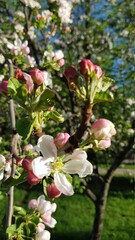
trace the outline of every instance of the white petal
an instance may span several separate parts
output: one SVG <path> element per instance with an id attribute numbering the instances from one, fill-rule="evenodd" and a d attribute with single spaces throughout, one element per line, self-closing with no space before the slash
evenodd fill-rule
<path id="1" fill-rule="evenodd" d="M 10 171 L 11 168 L 9 163 L 6 163 L 5 170 L 5 171 L 9 172 L 7 171 Z"/>
<path id="2" fill-rule="evenodd" d="M 50 228 L 54 228 L 57 222 L 54 218 L 51 217 L 50 221 L 49 222 L 45 222 L 45 225 L 49 226 Z"/>
<path id="3" fill-rule="evenodd" d="M 2 170 L 0 170 L 0 180 L 2 180 L 4 176 L 4 171 Z"/>
<path id="4" fill-rule="evenodd" d="M 51 211 L 52 213 L 56 211 L 56 207 L 57 207 L 56 203 L 52 203 L 51 207 Z"/>
<path id="5" fill-rule="evenodd" d="M 57 149 L 54 143 L 54 140 L 52 136 L 48 135 L 43 135 L 43 136 L 39 138 L 37 145 L 37 146 L 40 150 L 44 158 L 45 159 L 49 158 L 53 158 L 56 159 L 57 157 Z"/>
<path id="6" fill-rule="evenodd" d="M 87 175 L 91 175 L 93 171 L 93 167 L 91 163 L 87 160 L 82 160 L 78 159 L 80 160 L 71 160 L 65 163 L 63 167 L 63 171 L 69 174 L 78 174 L 80 178 L 81 177 L 86 177 Z"/>
<path id="7" fill-rule="evenodd" d="M 14 47 L 15 46 L 11 43 L 9 42 L 8 41 L 7 46 L 9 49 L 13 49 Z"/>
<path id="8" fill-rule="evenodd" d="M 38 237 L 35 239 L 40 240 L 50 240 L 50 232 L 46 230 L 43 231 L 39 233 L 38 233 L 36 237 Z"/>
<path id="9" fill-rule="evenodd" d="M 66 154 L 62 161 L 64 162 L 70 160 L 86 160 L 87 159 L 87 155 L 85 151 L 77 149 L 75 150 L 74 151 L 72 154 Z"/>
<path id="10" fill-rule="evenodd" d="M 32 162 L 32 169 L 35 176 L 41 179 L 45 176 L 49 176 L 51 172 L 51 168 L 49 163 L 42 157 L 39 157 L 35 158 Z"/>
<path id="11" fill-rule="evenodd" d="M 27 39 L 22 45 L 22 47 L 27 47 L 28 43 Z"/>
<path id="12" fill-rule="evenodd" d="M 0 165 L 4 166 L 6 162 L 6 161 L 5 157 L 1 154 L 0 155 Z"/>
<path id="13" fill-rule="evenodd" d="M 59 191 L 65 195 L 70 196 L 74 194 L 73 188 L 72 186 L 69 182 L 66 177 L 63 173 L 55 173 L 54 176 L 54 181 L 56 186 Z"/>

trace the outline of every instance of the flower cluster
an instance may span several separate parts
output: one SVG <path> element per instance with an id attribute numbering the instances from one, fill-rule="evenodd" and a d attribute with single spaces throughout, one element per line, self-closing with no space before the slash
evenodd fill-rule
<path id="1" fill-rule="evenodd" d="M 50 51 L 52 52 L 46 51 L 44 53 L 44 57 L 45 57 L 47 61 L 51 62 L 52 61 L 56 62 L 58 67 L 62 67 L 64 64 L 64 55 L 62 51 L 63 50 L 57 50 L 56 52 Z"/>
<path id="2" fill-rule="evenodd" d="M 57 156 L 57 149 L 52 136 L 47 135 L 43 135 L 43 136 L 39 138 L 36 148 L 36 150 L 42 153 L 42 156 L 36 158 L 32 160 L 30 160 L 24 159 L 23 164 L 24 169 L 28 170 L 28 175 L 32 173 L 34 177 L 35 175 L 35 182 L 41 181 L 44 177 L 49 177 L 49 176 L 53 177 L 55 186 L 59 192 L 69 196 L 73 195 L 74 193 L 73 188 L 71 182 L 71 178 L 70 174 L 78 174 L 80 178 L 85 177 L 88 175 L 92 174 L 93 168 L 91 163 L 87 160 L 87 156 L 86 152 L 78 149 L 74 150 L 73 153 L 64 155 L 65 156 Z M 57 138 L 55 141 L 56 142 Z"/>
<path id="3" fill-rule="evenodd" d="M 14 55 L 21 55 L 26 54 L 27 56 L 30 52 L 30 50 L 28 46 L 28 42 L 27 40 L 22 43 L 22 42 L 17 36 L 15 40 L 14 39 L 14 44 L 13 44 L 9 42 L 7 43 L 7 47 L 11 50 Z"/>
<path id="4" fill-rule="evenodd" d="M 9 162 L 6 162 L 6 160 L 4 156 L 0 154 L 0 181 L 4 178 L 4 174 L 5 170 L 7 173 L 10 172 L 11 169 L 10 164 Z"/>

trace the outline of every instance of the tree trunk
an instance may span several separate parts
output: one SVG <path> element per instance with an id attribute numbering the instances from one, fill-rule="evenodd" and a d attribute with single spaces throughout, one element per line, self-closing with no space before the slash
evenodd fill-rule
<path id="1" fill-rule="evenodd" d="M 103 230 L 104 218 L 105 211 L 107 198 L 110 185 L 112 179 L 111 175 L 110 178 L 104 182 L 102 190 L 100 196 L 98 197 L 96 202 L 95 203 L 95 218 L 94 220 L 93 229 L 91 234 L 89 240 L 101 240 L 102 230 Z"/>

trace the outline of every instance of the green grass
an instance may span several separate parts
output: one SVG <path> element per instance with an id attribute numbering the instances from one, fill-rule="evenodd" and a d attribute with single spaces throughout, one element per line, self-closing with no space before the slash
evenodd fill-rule
<path id="1" fill-rule="evenodd" d="M 135 169 L 135 164 L 131 163 L 133 164 L 121 164 L 119 167 L 119 168 L 124 169 Z M 99 164 L 98 167 L 101 168 L 107 168 L 107 169 L 112 165 L 108 164 Z"/>
<path id="2" fill-rule="evenodd" d="M 134 229 L 135 223 L 135 199 L 134 195 L 133 188 L 134 183 L 132 177 L 131 179 L 123 177 L 115 177 L 112 182 L 110 191 L 107 203 L 102 240 L 135 240 L 135 233 Z M 52 215 L 57 221 L 57 225 L 52 231 L 52 236 L 51 240 L 86 240 L 86 237 L 88 237 L 92 228 L 92 226 L 94 215 L 94 205 L 87 196 L 78 194 L 73 195 L 75 196 L 70 197 L 62 196 L 54 202 L 58 203 L 57 204 L 57 211 Z M 32 189 L 28 189 L 28 191 L 25 189 L 15 189 L 15 205 L 27 206 L 28 200 L 32 199 L 33 197 L 36 198 L 43 193 L 41 187 L 37 186 Z M 7 201 L 5 197 L 4 199 L 0 198 L 0 226 L 2 223 L 2 219 L 4 216 L 7 205 Z M 2 234 L 2 229 L 0 232 L 0 237 Z M 0 238 L 2 240 L 4 238 Z"/>

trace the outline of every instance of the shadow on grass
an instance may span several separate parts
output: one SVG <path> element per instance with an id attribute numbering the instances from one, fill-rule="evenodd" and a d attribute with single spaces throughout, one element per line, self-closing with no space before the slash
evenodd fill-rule
<path id="1" fill-rule="evenodd" d="M 51 240 L 84 240 L 88 239 L 89 233 L 83 232 L 79 232 L 65 233 L 61 232 L 63 233 L 57 233 L 59 232 L 55 233 L 53 231 L 51 238 Z"/>

